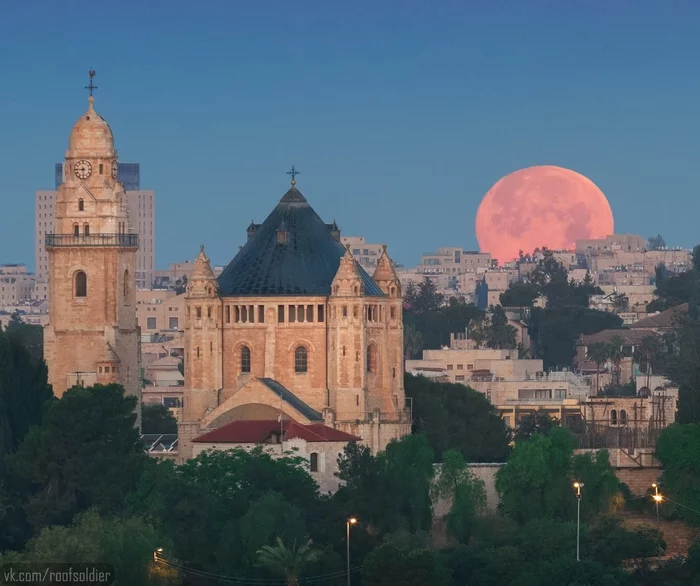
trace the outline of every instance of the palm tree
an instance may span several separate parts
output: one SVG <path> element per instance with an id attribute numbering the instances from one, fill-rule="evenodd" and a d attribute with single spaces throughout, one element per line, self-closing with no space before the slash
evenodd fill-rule
<path id="1" fill-rule="evenodd" d="M 646 387 L 650 388 L 650 379 L 652 372 L 652 363 L 662 353 L 662 347 L 660 339 L 654 335 L 644 337 L 640 344 L 635 348 L 634 359 L 641 365 L 643 364 L 645 368 L 646 380 Z"/>
<path id="2" fill-rule="evenodd" d="M 623 358 L 623 350 L 624 340 L 619 336 L 613 336 L 608 344 L 609 348 L 609 358 L 614 365 L 616 386 L 620 386 L 620 380 L 621 370 L 620 366 Z"/>
<path id="3" fill-rule="evenodd" d="M 596 393 L 600 395 L 600 389 L 599 378 L 601 366 L 609 359 L 610 353 L 608 344 L 601 342 L 596 342 L 591 344 L 587 348 L 587 357 L 596 364 Z"/>
<path id="4" fill-rule="evenodd" d="M 258 558 L 258 566 L 266 568 L 276 573 L 284 576 L 287 586 L 298 586 L 299 577 L 304 566 L 312 562 L 317 560 L 319 555 L 317 551 L 311 549 L 311 539 L 297 548 L 296 539 L 293 542 L 291 548 L 287 548 L 282 539 L 277 537 L 275 546 L 265 545 L 257 552 Z"/>

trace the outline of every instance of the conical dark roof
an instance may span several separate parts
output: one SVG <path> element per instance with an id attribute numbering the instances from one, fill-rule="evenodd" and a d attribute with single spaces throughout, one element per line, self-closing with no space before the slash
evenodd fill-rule
<path id="1" fill-rule="evenodd" d="M 299 295 L 330 296 L 331 284 L 340 264 L 340 260 L 346 248 L 332 236 L 328 226 L 316 213 L 301 193 L 293 186 L 283 197 L 264 222 L 219 276 L 219 295 L 224 296 L 242 296 Z M 360 268 L 365 287 L 365 295 L 380 296 L 385 295 L 368 274 Z M 277 237 L 280 231 L 287 232 L 283 237 Z"/>

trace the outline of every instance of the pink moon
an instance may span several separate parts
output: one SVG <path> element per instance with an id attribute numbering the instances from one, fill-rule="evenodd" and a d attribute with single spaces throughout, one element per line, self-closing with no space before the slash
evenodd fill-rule
<path id="1" fill-rule="evenodd" d="M 487 193 L 478 208 L 475 225 L 477 238 L 481 251 L 488 252 L 502 264 L 518 257 L 520 251 L 531 252 L 536 248 L 546 247 L 553 250 L 572 250 L 576 240 L 606 237 L 614 232 L 614 221 L 612 211 L 606 196 L 590 179 L 574 171 L 560 167 L 547 165 L 530 167 L 513 172 L 499 180 Z"/>

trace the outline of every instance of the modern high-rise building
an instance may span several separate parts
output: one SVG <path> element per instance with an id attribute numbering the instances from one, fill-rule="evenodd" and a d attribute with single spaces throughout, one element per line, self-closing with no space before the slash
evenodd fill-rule
<path id="1" fill-rule="evenodd" d="M 136 284 L 138 288 L 150 288 L 154 282 L 155 262 L 154 242 L 155 224 L 155 194 L 153 190 L 140 190 L 140 163 L 121 163 L 117 164 L 117 180 L 124 185 L 130 228 L 139 235 L 139 250 L 137 251 Z M 48 257 L 45 246 L 45 236 L 53 230 L 55 215 L 55 204 L 56 192 L 65 179 L 63 163 L 56 163 L 55 168 L 56 190 L 40 190 L 36 192 L 35 236 L 36 240 L 36 276 L 38 282 L 44 282 L 48 275 Z"/>

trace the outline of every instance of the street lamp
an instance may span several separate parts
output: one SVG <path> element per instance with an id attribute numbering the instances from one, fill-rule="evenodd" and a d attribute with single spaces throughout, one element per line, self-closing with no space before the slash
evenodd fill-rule
<path id="1" fill-rule="evenodd" d="M 155 549 L 153 554 L 154 564 L 155 565 L 157 565 L 158 559 L 159 554 L 162 554 L 164 550 L 162 549 L 164 548 L 160 547 L 156 549 Z"/>
<path id="2" fill-rule="evenodd" d="M 350 561 L 350 526 L 357 523 L 357 518 L 352 517 L 346 520 L 346 536 L 347 558 L 347 586 L 351 586 Z"/>
<path id="3" fill-rule="evenodd" d="M 577 505 L 577 535 L 576 556 L 576 560 L 580 562 L 580 512 L 582 491 L 581 490 L 584 486 L 584 484 L 579 482 L 574 482 L 573 486 L 576 491 Z"/>
<path id="4" fill-rule="evenodd" d="M 652 486 L 656 492 L 651 496 L 655 503 L 656 513 L 657 529 L 660 533 L 659 507 L 660 504 L 663 500 L 663 496 L 659 492 L 659 487 L 657 483 L 653 483 Z M 660 564 L 661 558 L 661 544 L 659 540 L 658 549 L 658 558 Z"/>

